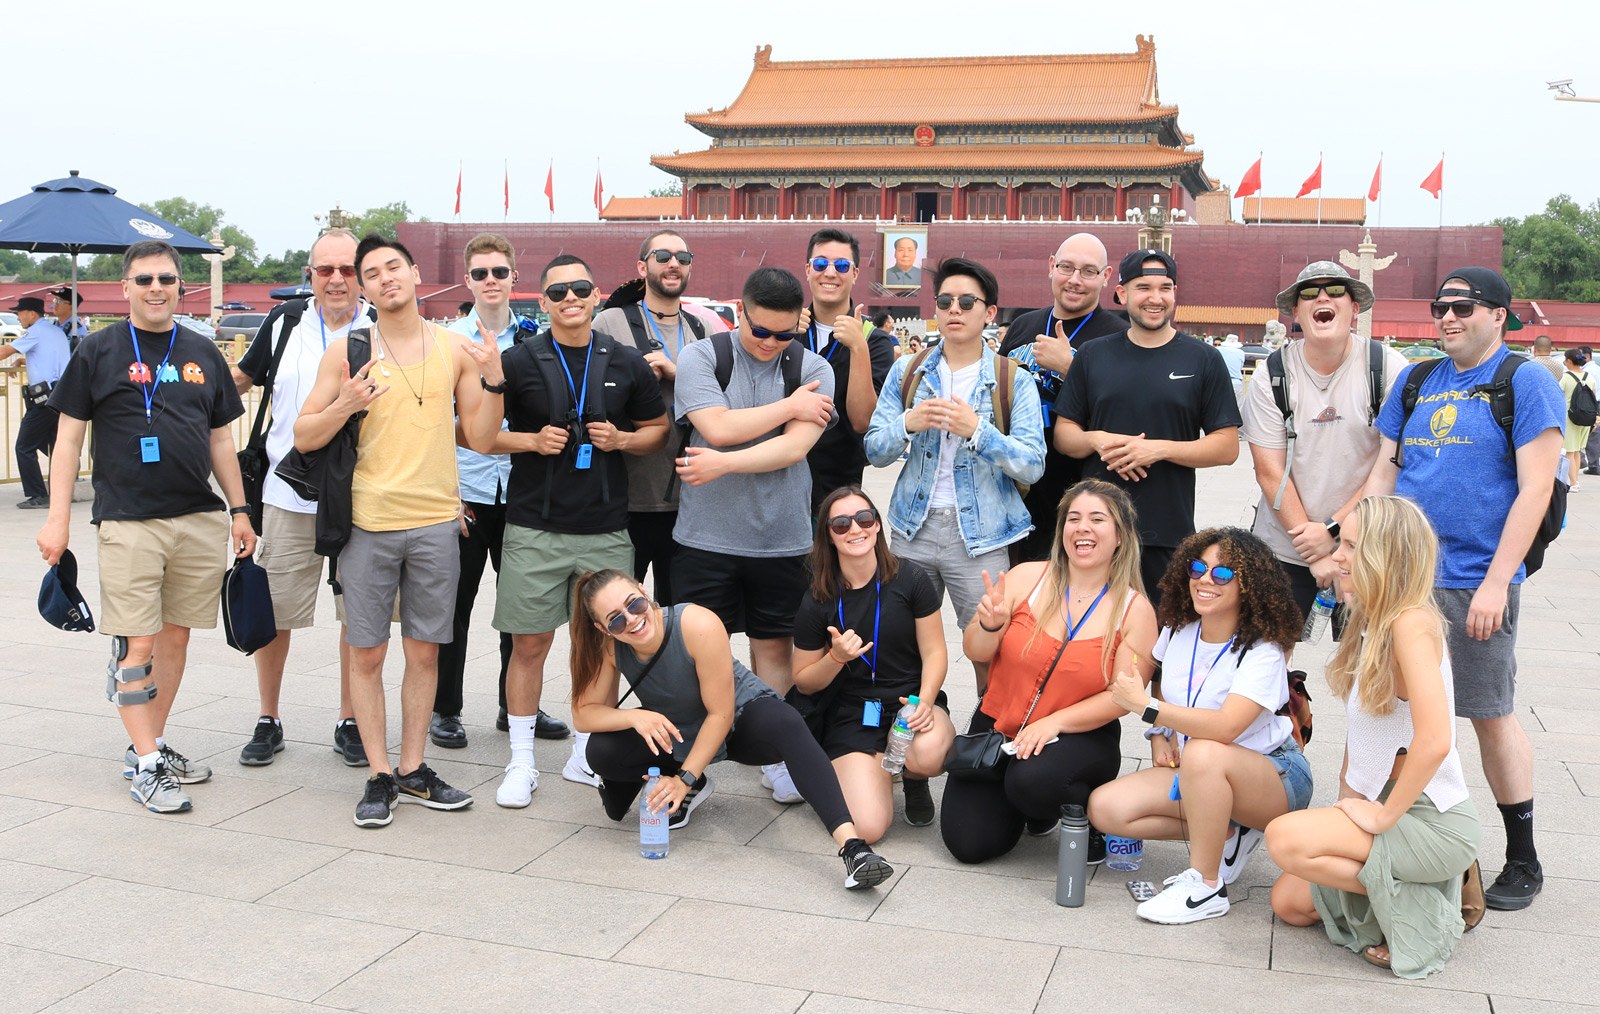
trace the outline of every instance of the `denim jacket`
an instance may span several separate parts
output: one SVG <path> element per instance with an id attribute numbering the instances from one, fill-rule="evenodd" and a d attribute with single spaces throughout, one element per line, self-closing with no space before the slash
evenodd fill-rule
<path id="1" fill-rule="evenodd" d="M 1044 475 L 1046 451 L 1040 401 L 1036 385 L 1027 370 L 1016 370 L 1008 436 L 994 427 L 993 393 L 996 382 L 994 352 L 983 350 L 973 405 L 980 421 L 972 437 L 961 442 L 954 455 L 953 474 L 959 528 L 970 557 L 1019 541 L 1034 528 L 1015 482 L 1032 483 Z M 914 356 L 897 359 L 884 383 L 865 440 L 866 454 L 875 467 L 888 467 L 910 446 L 909 458 L 899 476 L 891 498 L 888 519 L 889 527 L 902 537 L 913 538 L 928 516 L 928 499 L 936 480 L 942 431 L 932 428 L 909 436 L 904 424 L 904 406 L 901 398 L 902 380 Z M 935 346 L 920 366 L 913 404 L 930 397 L 941 397 L 939 367 L 943 346 Z"/>

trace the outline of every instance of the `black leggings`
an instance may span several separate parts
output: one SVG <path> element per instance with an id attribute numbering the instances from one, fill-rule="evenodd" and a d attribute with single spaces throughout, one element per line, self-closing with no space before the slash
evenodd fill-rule
<path id="1" fill-rule="evenodd" d="M 746 704 L 725 740 L 728 760 L 747 765 L 786 763 L 798 791 L 815 810 L 829 832 L 852 820 L 832 765 L 797 711 L 780 697 L 762 696 Z M 664 777 L 677 774 L 681 765 L 673 756 L 652 754 L 643 737 L 631 729 L 593 734 L 588 742 L 587 757 L 591 768 L 602 778 L 601 796 L 608 816 L 617 821 L 626 816 L 643 786 L 643 778 L 650 767 L 659 767 Z"/>
<path id="2" fill-rule="evenodd" d="M 1115 720 L 1089 732 L 1064 734 L 1027 761 L 1010 760 L 1003 780 L 988 782 L 948 778 L 940 813 L 941 834 L 947 848 L 956 859 L 965 863 L 979 863 L 1009 853 L 1021 838 L 1025 820 L 1058 817 L 1064 804 L 1085 804 L 1093 789 L 1117 777 L 1120 767 L 1120 722 Z M 979 711 L 975 713 L 968 732 L 986 732 L 994 727 L 994 719 Z"/>

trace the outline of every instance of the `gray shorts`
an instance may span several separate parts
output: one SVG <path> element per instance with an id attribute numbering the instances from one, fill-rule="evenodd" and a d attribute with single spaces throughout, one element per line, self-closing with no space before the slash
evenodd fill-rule
<path id="1" fill-rule="evenodd" d="M 354 647 L 376 647 L 387 643 L 398 593 L 402 637 L 443 644 L 452 641 L 455 598 L 460 569 L 458 525 L 454 520 L 416 529 L 372 532 L 353 526 L 350 540 L 339 556 L 339 570 L 343 593 L 347 643 Z"/>
<path id="2" fill-rule="evenodd" d="M 975 556 L 969 556 L 960 531 L 956 508 L 932 508 L 913 539 L 907 540 L 895 533 L 892 540 L 892 551 L 898 556 L 918 563 L 930 578 L 941 601 L 947 590 L 958 621 L 958 634 L 969 624 L 985 591 L 983 573 L 987 571 L 992 581 L 1009 567 L 1009 552 L 1004 546 Z"/>
<path id="3" fill-rule="evenodd" d="M 1474 640 L 1466 631 L 1466 622 L 1471 600 L 1477 589 L 1434 588 L 1434 598 L 1447 623 L 1447 644 L 1454 681 L 1455 715 L 1470 719 L 1492 719 L 1512 714 L 1516 669 L 1515 648 L 1520 602 L 1520 584 L 1510 584 L 1508 591 L 1506 613 L 1501 626 L 1487 641 Z"/>

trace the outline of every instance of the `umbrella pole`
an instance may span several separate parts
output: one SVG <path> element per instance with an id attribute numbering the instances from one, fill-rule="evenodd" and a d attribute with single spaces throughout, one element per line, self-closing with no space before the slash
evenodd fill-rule
<path id="1" fill-rule="evenodd" d="M 69 319 L 75 328 L 80 313 L 80 309 L 77 278 L 77 252 L 73 252 L 71 256 L 71 281 L 72 303 L 70 308 L 72 315 Z"/>

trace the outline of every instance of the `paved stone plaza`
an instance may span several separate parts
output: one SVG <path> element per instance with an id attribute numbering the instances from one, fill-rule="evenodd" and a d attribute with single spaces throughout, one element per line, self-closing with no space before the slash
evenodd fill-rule
<path id="1" fill-rule="evenodd" d="M 1072 1011 L 1159 1007 L 1179 1011 L 1406 1011 L 1552 1014 L 1599 1002 L 1600 877 L 1600 653 L 1600 481 L 1573 497 L 1569 528 L 1523 596 L 1518 712 L 1534 743 L 1537 836 L 1547 876 L 1544 894 L 1527 912 L 1493 912 L 1461 943 L 1447 969 L 1423 982 L 1403 982 L 1328 943 L 1321 930 L 1276 925 L 1267 902 L 1275 870 L 1263 847 L 1243 873 L 1228 917 L 1179 928 L 1142 923 L 1118 875 L 1100 868 L 1081 910 L 1054 905 L 1056 838 L 1027 839 L 1006 859 L 964 868 L 944 851 L 937 828 L 895 824 L 879 847 L 898 873 L 877 891 L 845 892 L 835 848 L 808 807 L 774 804 L 754 769 L 715 765 L 716 791 L 662 862 L 639 858 L 635 825 L 607 821 L 592 789 L 559 778 L 569 743 L 539 741 L 540 786 L 527 810 L 502 810 L 492 800 L 509 751 L 494 727 L 496 642 L 489 624 L 494 594 L 480 594 L 467 684 L 468 749 L 427 753 L 442 777 L 478 796 L 470 810 L 447 814 L 405 805 L 387 829 L 359 830 L 350 820 L 366 770 L 345 768 L 330 746 L 338 699 L 336 627 L 325 591 L 316 629 L 296 635 L 282 697 L 287 749 L 264 769 L 236 763 L 258 714 L 253 662 L 226 647 L 220 630 L 197 633 L 168 736 L 178 750 L 215 766 L 189 814 L 156 816 L 131 801 L 119 767 L 127 739 L 105 694 L 106 638 L 51 630 L 36 616 L 38 512 L 0 511 L 0 560 L 11 577 L 0 594 L 11 618 L 0 673 L 0 1004 L 2 1011 L 636 1011 L 660 1012 Z M 1326 645 L 1300 651 L 1315 697 L 1315 805 L 1334 799 L 1344 730 L 1342 712 L 1320 678 Z M 1237 465 L 1201 473 L 1201 524 L 1248 524 L 1257 495 L 1245 453 Z M 1467 722 L 1457 725 L 1474 801 L 1486 818 L 1485 881 L 1499 870 L 1504 838 Z M 976 698 L 952 616 L 950 697 L 962 728 Z M 77 505 L 72 534 L 92 607 L 99 599 L 88 504 Z M 568 719 L 565 634 L 552 652 L 544 699 L 549 712 Z M 1150 843 L 1140 877 L 1158 882 L 1188 865 L 1183 844 Z M 388 661 L 391 744 L 398 744 L 399 644 Z M 1149 760 L 1132 718 L 1124 720 L 1125 771 Z M 891 472 L 868 476 L 884 506 Z"/>

